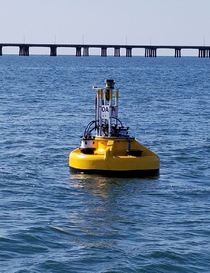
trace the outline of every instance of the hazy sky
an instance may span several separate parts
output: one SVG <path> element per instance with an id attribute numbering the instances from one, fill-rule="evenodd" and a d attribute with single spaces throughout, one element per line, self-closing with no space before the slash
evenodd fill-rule
<path id="1" fill-rule="evenodd" d="M 186 45 L 210 44 L 210 0 L 0 0 L 0 42 L 26 42 L 43 43 L 47 42 L 70 43 L 118 43 L 137 44 L 188 44 Z"/>

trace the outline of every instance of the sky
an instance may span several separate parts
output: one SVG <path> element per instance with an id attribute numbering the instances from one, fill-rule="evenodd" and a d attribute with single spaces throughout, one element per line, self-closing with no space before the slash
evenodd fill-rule
<path id="1" fill-rule="evenodd" d="M 210 45 L 210 0 L 0 0 L 0 42 L 52 43 L 80 43 L 141 44 L 147 44 L 188 45 Z"/>

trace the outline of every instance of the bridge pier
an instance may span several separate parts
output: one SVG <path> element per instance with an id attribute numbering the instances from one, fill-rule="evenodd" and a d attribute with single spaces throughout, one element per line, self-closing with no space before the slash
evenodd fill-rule
<path id="1" fill-rule="evenodd" d="M 20 45 L 19 48 L 19 56 L 29 56 L 29 46 L 25 45 Z"/>
<path id="2" fill-rule="evenodd" d="M 83 47 L 83 56 L 89 56 L 89 47 L 85 47 L 87 46 Z"/>
<path id="3" fill-rule="evenodd" d="M 76 47 L 76 56 L 79 57 L 82 55 L 81 52 L 81 47 Z"/>
<path id="4" fill-rule="evenodd" d="M 157 50 L 158 49 L 154 48 L 149 49 L 151 50 L 150 57 L 157 57 Z"/>
<path id="5" fill-rule="evenodd" d="M 126 47 L 126 57 L 132 57 L 132 48 L 130 47 Z"/>
<path id="6" fill-rule="evenodd" d="M 200 48 L 199 49 L 198 57 L 201 58 L 210 58 L 210 49 L 206 49 Z"/>
<path id="7" fill-rule="evenodd" d="M 174 54 L 175 58 L 180 58 L 181 56 L 181 48 L 175 48 L 175 56 Z"/>
<path id="8" fill-rule="evenodd" d="M 101 57 L 107 57 L 107 47 L 101 47 Z"/>
<path id="9" fill-rule="evenodd" d="M 53 46 L 50 47 L 50 56 L 57 56 L 57 47 L 53 45 Z"/>
<path id="10" fill-rule="evenodd" d="M 120 57 L 120 47 L 115 47 L 114 50 L 114 56 L 116 57 Z"/>
<path id="11" fill-rule="evenodd" d="M 0 56 L 2 56 L 2 48 L 4 47 L 0 46 Z"/>
<path id="12" fill-rule="evenodd" d="M 199 52 L 198 57 L 201 58 L 203 57 L 203 49 L 199 49 Z"/>
<path id="13" fill-rule="evenodd" d="M 149 47 L 150 48 L 145 48 L 145 57 L 157 57 L 157 48 Z"/>

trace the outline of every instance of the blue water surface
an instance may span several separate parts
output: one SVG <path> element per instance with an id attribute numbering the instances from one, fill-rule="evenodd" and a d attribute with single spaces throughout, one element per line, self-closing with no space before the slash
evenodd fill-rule
<path id="1" fill-rule="evenodd" d="M 113 58 L 60 56 L 56 57 L 40 56 L 21 57 L 15 56 L 2 56 L 0 60 L 0 267 L 0 273 L 71 272 L 115 273 L 119 272 L 162 273 L 168 272 L 189 273 L 210 272 L 210 138 L 209 134 L 210 106 L 210 60 L 187 57 L 177 59 L 170 57 L 146 58 L 140 57 L 124 58 Z M 77 146 L 86 124 L 94 118 L 94 93 L 91 89 L 93 85 L 103 86 L 106 78 L 115 79 L 117 87 L 121 90 L 120 103 L 120 117 L 124 124 L 130 127 L 130 133 L 158 154 L 161 160 L 160 176 L 155 178 L 117 178 L 71 174 L 68 167 L 68 152 Z"/>

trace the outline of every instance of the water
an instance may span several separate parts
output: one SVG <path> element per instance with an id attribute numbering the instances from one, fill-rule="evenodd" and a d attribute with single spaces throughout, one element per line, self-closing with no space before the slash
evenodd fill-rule
<path id="1" fill-rule="evenodd" d="M 0 273 L 71 272 L 101 272 L 105 273 L 130 272 L 152 273 L 177 272 L 210 272 L 210 184 L 209 155 L 210 149 L 209 124 L 210 110 L 209 106 L 210 92 L 210 60 L 186 57 L 179 59 L 159 57 L 154 59 L 139 57 L 128 58 L 96 57 L 79 58 L 66 56 L 53 58 L 45 56 L 35 57 L 2 56 L 0 60 L 0 242 Z M 124 178 L 109 178 L 97 176 L 74 175 L 69 172 L 67 161 L 69 151 L 78 146 L 80 137 L 86 124 L 93 119 L 94 93 L 91 89 L 92 85 L 103 85 L 105 78 L 114 78 L 121 91 L 121 99 L 120 117 L 130 128 L 130 133 L 158 154 L 161 160 L 160 176 L 152 179 Z"/>

